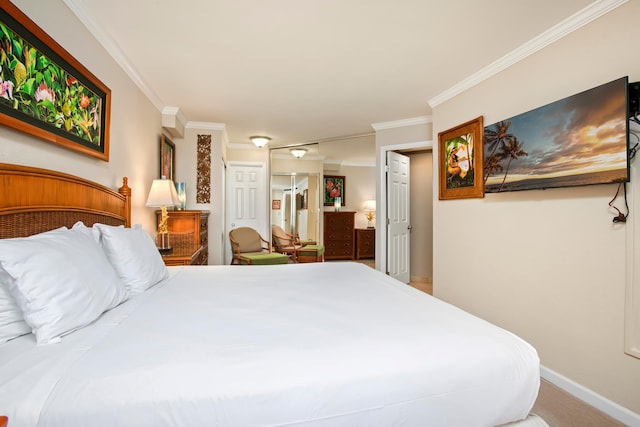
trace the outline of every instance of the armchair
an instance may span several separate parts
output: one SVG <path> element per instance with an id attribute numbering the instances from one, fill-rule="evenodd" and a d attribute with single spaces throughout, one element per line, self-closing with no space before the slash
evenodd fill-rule
<path id="1" fill-rule="evenodd" d="M 229 236 L 233 258 L 230 264 L 241 265 L 261 265 L 284 264 L 288 263 L 288 256 L 284 254 L 271 252 L 271 247 L 269 242 L 261 237 L 258 232 L 252 228 L 248 227 L 240 227 L 230 231 Z"/>
<path id="2" fill-rule="evenodd" d="M 279 226 L 272 224 L 272 237 L 273 247 L 275 251 L 291 256 L 294 263 L 311 262 L 320 262 L 324 260 L 324 246 L 316 244 L 314 241 L 301 241 L 298 235 L 287 233 Z"/>
<path id="3" fill-rule="evenodd" d="M 303 245 L 302 245 L 298 236 L 284 231 L 279 225 L 272 225 L 272 243 L 275 251 L 290 256 L 294 262 L 297 262 L 297 258 L 298 250 L 302 249 Z"/>

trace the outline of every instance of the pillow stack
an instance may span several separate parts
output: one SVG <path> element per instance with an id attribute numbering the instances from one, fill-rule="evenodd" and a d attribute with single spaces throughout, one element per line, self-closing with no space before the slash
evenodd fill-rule
<path id="1" fill-rule="evenodd" d="M 120 304 L 131 296 L 143 292 L 169 275 L 161 257 L 149 235 L 139 225 L 133 228 L 115 227 L 97 224 L 91 229 L 78 222 L 72 229 L 62 228 L 28 237 L 0 240 L 0 343 L 30 332 L 34 333 L 38 345 L 59 342 L 62 336 L 92 323 L 106 311 Z"/>

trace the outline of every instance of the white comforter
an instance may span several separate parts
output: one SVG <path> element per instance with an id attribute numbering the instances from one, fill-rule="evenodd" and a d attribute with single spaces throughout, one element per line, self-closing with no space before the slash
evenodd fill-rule
<path id="1" fill-rule="evenodd" d="M 248 266 L 174 267 L 168 280 L 103 315 L 96 323 L 64 337 L 62 343 L 38 347 L 30 335 L 0 345 L 0 414 L 10 415 L 10 426 L 292 426 L 492 426 L 524 418 L 534 403 L 539 385 L 539 360 L 533 347 L 514 335 L 360 264 L 350 263 L 319 263 L 275 266 Z"/>

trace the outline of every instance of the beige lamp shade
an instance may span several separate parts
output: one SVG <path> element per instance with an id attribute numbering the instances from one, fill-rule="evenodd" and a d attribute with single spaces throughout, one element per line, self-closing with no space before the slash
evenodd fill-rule
<path id="1" fill-rule="evenodd" d="M 363 207 L 363 211 L 368 212 L 375 212 L 376 210 L 376 200 L 366 200 L 364 203 Z"/>
<path id="2" fill-rule="evenodd" d="M 173 181 L 165 179 L 154 179 L 145 205 L 149 207 L 162 207 L 179 205 L 181 202 L 178 195 Z"/>

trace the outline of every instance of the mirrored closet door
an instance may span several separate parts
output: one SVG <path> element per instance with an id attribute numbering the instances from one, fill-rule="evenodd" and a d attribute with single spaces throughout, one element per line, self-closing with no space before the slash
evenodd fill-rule
<path id="1" fill-rule="evenodd" d="M 287 233 L 298 234 L 301 239 L 318 241 L 320 237 L 320 225 L 319 221 L 320 205 L 319 183 L 322 169 L 322 162 L 318 155 L 318 144 L 310 144 L 305 146 L 276 148 L 271 149 L 271 223 L 282 227 Z M 305 151 L 293 152 L 297 149 Z"/>

